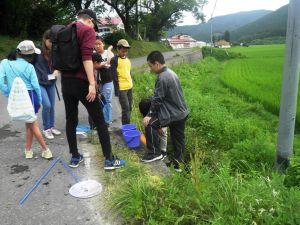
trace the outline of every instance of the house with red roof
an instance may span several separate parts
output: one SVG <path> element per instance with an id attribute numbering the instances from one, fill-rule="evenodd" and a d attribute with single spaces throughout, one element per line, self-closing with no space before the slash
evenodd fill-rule
<path id="1" fill-rule="evenodd" d="M 195 47 L 199 45 L 197 41 L 190 36 L 185 34 L 177 34 L 167 39 L 167 43 L 174 49 L 185 48 L 191 48 Z"/>
<path id="2" fill-rule="evenodd" d="M 124 30 L 124 25 L 120 17 L 107 17 L 105 18 L 99 18 L 98 20 L 98 24 L 99 30 L 98 35 L 102 36 L 108 33 L 112 33 L 116 30 Z"/>

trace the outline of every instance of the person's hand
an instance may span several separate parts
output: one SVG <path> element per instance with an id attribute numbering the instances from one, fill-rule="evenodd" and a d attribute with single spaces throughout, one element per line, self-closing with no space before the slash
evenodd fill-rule
<path id="1" fill-rule="evenodd" d="M 107 62 L 102 62 L 100 64 L 102 69 L 103 68 L 107 68 L 107 64 L 108 66 Z"/>
<path id="2" fill-rule="evenodd" d="M 162 136 L 164 135 L 164 132 L 162 128 L 159 128 L 158 131 L 159 135 Z"/>
<path id="3" fill-rule="evenodd" d="M 61 75 L 60 71 L 56 70 L 54 70 L 53 75 L 56 76 L 56 77 Z"/>
<path id="4" fill-rule="evenodd" d="M 146 128 L 147 127 L 151 119 L 151 117 L 147 116 L 145 118 L 144 116 L 143 123 Z"/>
<path id="5" fill-rule="evenodd" d="M 110 45 L 107 50 L 110 51 L 112 51 L 113 47 L 114 46 Z"/>
<path id="6" fill-rule="evenodd" d="M 89 92 L 87 96 L 86 97 L 87 101 L 89 102 L 93 102 L 95 100 L 96 96 L 96 89 L 95 84 L 90 84 L 89 87 Z"/>

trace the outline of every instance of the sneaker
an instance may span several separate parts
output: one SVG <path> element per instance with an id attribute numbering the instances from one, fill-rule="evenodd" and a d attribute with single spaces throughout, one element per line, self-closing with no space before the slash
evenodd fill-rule
<path id="1" fill-rule="evenodd" d="M 175 159 L 174 159 L 168 163 L 166 163 L 167 167 L 173 167 L 176 172 L 181 173 L 182 171 L 182 169 L 180 167 L 180 163 Z"/>
<path id="2" fill-rule="evenodd" d="M 42 151 L 42 157 L 46 159 L 49 159 L 53 158 L 52 153 L 48 147 L 46 150 Z"/>
<path id="3" fill-rule="evenodd" d="M 50 139 L 54 139 L 54 137 L 52 133 L 51 129 L 47 129 L 49 130 L 43 130 L 43 133 L 46 138 L 52 140 Z"/>
<path id="4" fill-rule="evenodd" d="M 56 135 L 60 135 L 61 133 L 62 132 L 57 129 L 53 127 L 52 129 L 51 127 L 51 130 L 52 134 Z"/>
<path id="5" fill-rule="evenodd" d="M 32 159 L 33 157 L 33 151 L 29 150 L 30 151 L 25 150 L 25 158 L 28 159 Z"/>
<path id="6" fill-rule="evenodd" d="M 125 166 L 125 161 L 117 158 L 118 157 L 113 157 L 112 160 L 105 160 L 104 167 L 105 170 L 111 170 L 120 168 Z"/>
<path id="7" fill-rule="evenodd" d="M 162 154 L 157 156 L 151 154 L 147 154 L 143 156 L 141 160 L 143 162 L 148 163 L 153 162 L 159 160 L 160 160 L 164 157 L 163 156 Z"/>
<path id="8" fill-rule="evenodd" d="M 84 157 L 83 159 L 83 155 L 80 154 L 79 157 L 72 157 L 69 164 L 69 167 L 73 168 L 77 168 L 82 161 L 83 163 Z"/>
<path id="9" fill-rule="evenodd" d="M 161 160 L 164 160 L 167 156 L 167 152 L 161 151 L 162 155 L 163 156 Z"/>

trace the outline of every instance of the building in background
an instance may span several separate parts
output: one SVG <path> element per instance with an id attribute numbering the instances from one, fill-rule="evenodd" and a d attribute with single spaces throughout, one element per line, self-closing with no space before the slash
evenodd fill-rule
<path id="1" fill-rule="evenodd" d="M 220 48 L 231 48 L 231 47 L 230 43 L 224 40 L 220 40 L 218 41 L 217 41 L 214 43 L 215 47 Z"/>
<path id="2" fill-rule="evenodd" d="M 184 34 L 177 34 L 167 39 L 167 43 L 174 49 L 187 48 L 191 48 L 197 46 L 197 41 L 192 38 L 191 36 Z"/>
<path id="3" fill-rule="evenodd" d="M 120 17 L 108 17 L 104 18 L 99 18 L 98 22 L 99 26 L 99 32 L 97 34 L 100 36 L 102 36 L 108 33 L 112 33 L 117 30 L 124 30 L 124 25 Z"/>
<path id="4" fill-rule="evenodd" d="M 199 42 L 194 39 L 190 36 L 185 34 L 177 34 L 171 37 L 166 40 L 168 45 L 170 45 L 173 49 L 190 48 L 197 47 L 197 46 L 201 47 L 206 46 L 206 43 L 204 42 Z"/>

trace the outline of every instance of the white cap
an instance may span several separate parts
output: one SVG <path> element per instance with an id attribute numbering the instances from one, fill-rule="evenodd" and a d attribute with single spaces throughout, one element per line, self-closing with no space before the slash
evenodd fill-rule
<path id="1" fill-rule="evenodd" d="M 23 40 L 25 41 L 20 42 L 17 47 L 17 48 L 20 52 L 20 53 L 24 55 L 35 54 L 33 53 L 37 54 L 41 54 L 41 50 L 35 47 L 34 43 L 32 41 L 28 40 Z"/>

